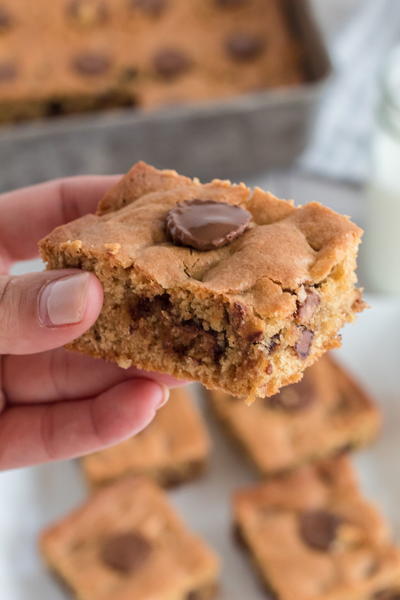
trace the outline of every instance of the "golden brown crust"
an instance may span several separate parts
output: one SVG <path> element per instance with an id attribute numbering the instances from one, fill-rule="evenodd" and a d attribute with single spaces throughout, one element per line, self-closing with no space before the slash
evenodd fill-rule
<path id="1" fill-rule="evenodd" d="M 95 494 L 81 507 L 42 533 L 40 541 L 41 550 L 47 563 L 66 583 L 75 593 L 79 600 L 124 600 L 129 597 L 138 600 L 146 600 L 151 597 L 175 597 L 179 600 L 186 600 L 190 592 L 201 591 L 215 586 L 218 570 L 216 557 L 199 538 L 191 534 L 171 507 L 163 491 L 147 478 L 126 478 L 115 484 L 104 488 Z M 146 556 L 140 563 L 140 568 L 122 574 L 102 561 L 102 549 L 107 540 L 119 534 L 129 534 L 137 536 L 144 540 L 147 548 Z"/>
<path id="2" fill-rule="evenodd" d="M 242 184 L 234 186 L 227 181 L 215 180 L 208 185 L 183 177 L 172 171 L 159 171 L 143 163 L 138 163 L 100 203 L 98 216 L 88 215 L 58 228 L 42 242 L 42 247 L 67 245 L 76 239 L 82 242 L 81 251 L 90 257 L 105 255 L 105 243 L 118 245 L 112 257 L 115 264 L 124 268 L 133 266 L 145 276 L 166 288 L 182 284 L 195 290 L 224 294 L 231 297 L 254 296 L 252 304 L 256 313 L 263 317 L 282 312 L 284 317 L 294 309 L 290 292 L 305 284 L 319 284 L 349 253 L 353 255 L 363 232 L 348 219 L 317 203 L 311 203 L 303 207 L 295 208 L 287 202 L 260 190 L 255 191 L 259 201 L 254 201 L 254 194 Z M 202 253 L 186 247 L 176 247 L 170 244 L 165 230 L 164 221 L 167 211 L 180 201 L 194 198 L 209 199 L 242 206 L 251 212 L 255 225 L 240 238 L 227 247 Z M 262 303 L 260 296 L 267 298 Z"/>
<path id="3" fill-rule="evenodd" d="M 380 424 L 380 417 L 375 403 L 346 370 L 330 357 L 323 357 L 306 371 L 301 382 L 284 388 L 277 396 L 269 399 L 257 399 L 251 407 L 247 407 L 241 402 L 222 392 L 209 392 L 210 405 L 216 415 L 232 437 L 241 447 L 261 474 L 267 476 L 290 470 L 302 464 L 329 457 L 336 453 L 356 448 L 365 445 L 375 437 Z"/>
<path id="4" fill-rule="evenodd" d="M 210 442 L 206 428 L 194 404 L 193 396 L 189 390 L 182 388 L 172 389 L 170 399 L 166 406 L 159 410 L 154 421 L 141 433 L 115 446 L 84 457 L 81 462 L 87 479 L 92 486 L 104 485 L 129 474 L 150 476 L 159 483 L 167 486 L 179 484 L 200 474 L 204 471 L 209 454 Z"/>
<path id="5" fill-rule="evenodd" d="M 240 491 L 234 497 L 234 521 L 266 584 L 272 589 L 279 600 L 363 600 L 383 590 L 398 589 L 400 582 L 400 551 L 392 545 L 386 524 L 375 508 L 364 499 L 359 490 L 348 459 L 343 457 L 314 466 L 306 466 L 287 476 Z M 304 520 L 321 514 L 323 519 L 336 519 L 337 524 L 333 532 L 320 529 L 318 543 L 329 542 L 323 549 L 310 545 L 309 539 L 315 539 L 316 529 L 304 533 Z"/>

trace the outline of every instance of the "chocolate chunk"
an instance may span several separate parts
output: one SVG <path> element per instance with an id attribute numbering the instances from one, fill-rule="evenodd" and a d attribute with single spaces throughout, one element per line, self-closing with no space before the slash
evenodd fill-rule
<path id="1" fill-rule="evenodd" d="M 187 72 L 192 64 L 190 59 L 180 50 L 171 48 L 166 48 L 158 51 L 153 58 L 153 63 L 155 71 L 161 76 L 166 79 L 173 79 Z"/>
<path id="2" fill-rule="evenodd" d="M 321 300 L 319 294 L 313 290 L 309 290 L 305 293 L 307 294 L 306 298 L 303 303 L 298 303 L 297 307 L 297 311 L 295 316 L 297 320 L 301 323 L 305 324 L 309 322 L 320 304 Z"/>
<path id="3" fill-rule="evenodd" d="M 278 347 L 280 342 L 280 334 L 274 334 L 270 339 L 268 345 L 268 350 L 269 354 L 273 354 L 274 352 Z"/>
<path id="4" fill-rule="evenodd" d="M 167 0 L 131 0 L 132 7 L 139 9 L 148 15 L 157 17 L 166 9 L 167 5 Z"/>
<path id="5" fill-rule="evenodd" d="M 234 8 L 242 6 L 248 4 L 248 0 L 215 0 L 217 5 L 218 6 L 222 8 Z"/>
<path id="6" fill-rule="evenodd" d="M 310 377 L 308 377 L 306 373 L 301 381 L 295 384 L 290 385 L 284 388 L 277 394 L 271 397 L 265 399 L 266 407 L 274 409 L 283 410 L 289 412 L 293 412 L 302 411 L 308 408 L 315 403 L 316 397 L 316 389 Z"/>
<path id="7" fill-rule="evenodd" d="M 251 214 L 241 207 L 215 201 L 195 199 L 179 203 L 168 213 L 166 220 L 167 230 L 174 243 L 192 247 L 198 250 L 211 250 L 227 245 L 244 233 L 251 221 Z"/>
<path id="8" fill-rule="evenodd" d="M 14 20 L 12 16 L 8 10 L 4 7 L 0 7 L 0 32 L 4 32 L 10 30 L 14 23 Z"/>
<path id="9" fill-rule="evenodd" d="M 312 343 L 314 336 L 314 332 L 304 327 L 299 327 L 299 336 L 298 340 L 295 345 L 295 350 L 297 354 L 300 359 L 305 360 L 309 356 Z"/>
<path id="10" fill-rule="evenodd" d="M 67 14 L 81 25 L 90 25 L 105 23 L 109 17 L 109 13 L 107 5 L 102 0 L 71 0 L 67 6 Z"/>
<path id="11" fill-rule="evenodd" d="M 72 63 L 73 67 L 79 74 L 90 77 L 102 75 L 110 69 L 111 65 L 111 61 L 109 57 L 103 54 L 87 52 L 88 53 L 81 53 L 74 58 Z"/>
<path id="12" fill-rule="evenodd" d="M 108 538 L 104 543 L 101 552 L 101 557 L 104 563 L 111 568 L 122 573 L 131 573 L 142 565 L 147 559 L 152 551 L 152 547 L 148 540 L 142 536 L 136 533 L 124 533 Z"/>
<path id="13" fill-rule="evenodd" d="M 317 510 L 302 513 L 299 517 L 299 532 L 302 539 L 307 545 L 316 550 L 327 552 L 332 548 L 336 538 L 337 531 L 342 522 L 341 518 L 334 514 L 323 510 Z"/>
<path id="14" fill-rule="evenodd" d="M 265 46 L 265 40 L 256 35 L 238 32 L 231 35 L 226 41 L 226 48 L 232 59 L 239 61 L 246 61 L 255 59 L 263 53 Z"/>
<path id="15" fill-rule="evenodd" d="M 384 590 L 377 593 L 373 596 L 373 600 L 400 600 L 400 590 L 394 590 L 387 589 L 389 590 Z"/>
<path id="16" fill-rule="evenodd" d="M 16 65 L 10 61 L 6 61 L 4 62 L 0 62 L 0 83 L 7 83 L 16 79 L 18 72 Z"/>

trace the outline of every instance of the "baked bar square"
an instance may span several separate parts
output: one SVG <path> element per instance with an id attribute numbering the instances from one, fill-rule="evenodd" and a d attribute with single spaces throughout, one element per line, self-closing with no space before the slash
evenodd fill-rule
<path id="1" fill-rule="evenodd" d="M 327 457 L 341 451 L 348 451 L 365 445 L 376 436 L 380 423 L 380 416 L 377 408 L 370 396 L 366 393 L 347 371 L 329 356 L 325 356 L 306 371 L 301 381 L 284 388 L 276 395 L 257 400 L 249 407 L 239 400 L 222 392 L 209 392 L 208 396 L 211 408 L 229 434 L 240 446 L 261 474 L 265 476 L 269 476 L 295 468 L 301 464 Z"/>
<path id="2" fill-rule="evenodd" d="M 359 490 L 350 465 L 346 458 L 342 457 L 316 466 L 306 466 L 287 476 L 237 492 L 234 501 L 234 519 L 239 538 L 252 557 L 266 585 L 278 600 L 395 600 L 400 597 L 400 551 L 392 545 L 386 525 L 376 509 L 364 499 Z"/>
<path id="3" fill-rule="evenodd" d="M 41 550 L 48 564 L 72 590 L 79 600 L 186 600 L 191 597 L 201 600 L 212 598 L 216 589 L 218 566 L 216 557 L 199 538 L 190 533 L 169 504 L 165 493 L 150 479 L 128 477 L 111 486 L 103 488 L 90 498 L 87 503 L 43 533 L 40 542 Z"/>
<path id="4" fill-rule="evenodd" d="M 149 476 L 162 485 L 169 486 L 179 484 L 194 478 L 203 472 L 206 466 L 210 448 L 210 440 L 204 423 L 194 404 L 192 393 L 186 388 L 171 390 L 170 400 L 157 414 L 155 419 L 145 430 L 133 437 L 115 446 L 87 456 L 82 459 L 82 464 L 86 477 L 92 486 L 107 484 L 128 474 Z"/>
<path id="5" fill-rule="evenodd" d="M 303 372 L 327 350 L 339 345 L 338 330 L 363 307 L 356 284 L 356 255 L 362 231 L 346 218 L 317 203 L 296 208 L 291 202 L 279 199 L 261 190 L 217 180 L 205 185 L 171 171 L 161 171 L 139 162 L 101 201 L 96 215 L 88 215 L 56 229 L 40 243 L 41 254 L 50 269 L 77 267 L 94 272 L 104 286 L 105 300 L 103 309 L 94 327 L 68 347 L 88 354 L 114 361 L 125 368 L 131 365 L 201 382 L 208 388 L 221 390 L 251 400 L 258 396 L 273 395 L 282 386 L 299 380 Z"/>

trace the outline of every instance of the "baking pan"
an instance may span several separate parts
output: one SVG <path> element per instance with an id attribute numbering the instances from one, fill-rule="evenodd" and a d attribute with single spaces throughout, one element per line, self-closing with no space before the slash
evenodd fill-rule
<path id="1" fill-rule="evenodd" d="M 0 188 L 4 190 L 56 177 L 82 173 L 106 173 L 126 171 L 132 163 L 140 159 L 145 160 L 159 167 L 175 168 L 182 173 L 207 179 L 217 177 L 237 179 L 249 177 L 272 167 L 286 166 L 294 160 L 305 146 L 309 120 L 323 84 L 330 72 L 329 58 L 315 23 L 307 0 L 282 0 L 282 5 L 287 12 L 291 27 L 304 49 L 304 65 L 308 81 L 300 86 L 264 91 L 222 100 L 145 112 L 126 109 L 90 115 L 72 116 L 49 120 L 2 127 L 0 133 Z"/>

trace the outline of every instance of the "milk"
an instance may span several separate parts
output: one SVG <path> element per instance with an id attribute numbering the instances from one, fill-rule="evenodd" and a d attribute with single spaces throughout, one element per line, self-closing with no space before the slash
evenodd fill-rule
<path id="1" fill-rule="evenodd" d="M 363 252 L 363 260 L 366 272 L 368 286 L 373 291 L 400 294 L 400 50 L 396 50 L 390 60 L 385 82 L 382 105 L 372 145 L 370 180 L 367 189 L 367 208 L 365 234 Z"/>

